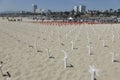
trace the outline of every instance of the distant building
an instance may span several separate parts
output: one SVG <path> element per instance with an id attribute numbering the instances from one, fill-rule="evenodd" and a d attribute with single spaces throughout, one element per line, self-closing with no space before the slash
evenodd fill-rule
<path id="1" fill-rule="evenodd" d="M 79 8 L 79 12 L 81 12 L 85 13 L 86 11 L 86 6 L 82 5 L 79 5 L 78 10 Z"/>
<path id="2" fill-rule="evenodd" d="M 74 6 L 74 12 L 78 12 L 79 9 L 78 6 Z"/>
<path id="3" fill-rule="evenodd" d="M 37 7 L 37 5 L 33 4 L 32 5 L 33 9 L 33 13 L 36 13 Z"/>
<path id="4" fill-rule="evenodd" d="M 78 5 L 80 6 L 74 6 L 74 12 L 76 13 L 81 12 L 85 13 L 86 11 L 86 6 L 82 5 Z"/>

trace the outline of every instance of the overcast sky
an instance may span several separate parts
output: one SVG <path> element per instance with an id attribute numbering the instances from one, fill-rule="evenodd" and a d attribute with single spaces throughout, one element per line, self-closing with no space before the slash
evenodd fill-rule
<path id="1" fill-rule="evenodd" d="M 103 10 L 113 8 L 111 9 L 116 9 L 120 8 L 120 0 L 0 0 L 0 11 L 15 11 L 24 10 L 31 11 L 32 9 L 32 5 L 33 3 L 38 5 L 39 8 L 46 9 L 50 9 L 56 11 L 66 10 L 70 10 L 73 9 L 74 4 L 75 5 L 82 4 L 86 6 L 88 10 L 89 9 L 99 9 Z"/>

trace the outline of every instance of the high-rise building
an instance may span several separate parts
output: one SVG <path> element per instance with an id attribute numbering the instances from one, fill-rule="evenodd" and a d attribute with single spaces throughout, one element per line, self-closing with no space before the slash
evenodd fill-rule
<path id="1" fill-rule="evenodd" d="M 83 5 L 79 5 L 79 12 L 81 12 L 85 13 L 86 11 L 86 6 Z"/>
<path id="2" fill-rule="evenodd" d="M 32 5 L 33 9 L 33 13 L 36 13 L 37 7 L 37 5 L 33 4 Z"/>
<path id="3" fill-rule="evenodd" d="M 86 11 L 86 6 L 82 5 L 78 5 L 80 6 L 74 6 L 74 11 L 75 13 L 80 12 L 81 12 L 85 13 Z"/>
<path id="4" fill-rule="evenodd" d="M 78 12 L 79 9 L 78 6 L 74 6 L 74 11 L 77 12 Z"/>

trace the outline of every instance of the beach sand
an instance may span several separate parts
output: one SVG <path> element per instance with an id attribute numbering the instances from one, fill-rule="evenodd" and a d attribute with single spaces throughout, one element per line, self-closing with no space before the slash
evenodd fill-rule
<path id="1" fill-rule="evenodd" d="M 38 24 L 26 22 L 9 22 L 5 20 L 0 19 L 0 61 L 3 61 L 3 68 L 2 66 L 3 73 L 6 73 L 8 70 L 11 75 L 11 80 L 91 80 L 91 76 L 89 72 L 89 66 L 95 65 L 96 68 L 100 70 L 98 71 L 99 76 L 95 76 L 97 80 L 119 80 L 120 78 L 120 28 L 120 24 L 96 24 L 92 25 L 88 24 L 74 25 L 59 26 L 53 25 L 48 25 Z M 66 51 L 68 57 L 67 61 L 67 65 L 73 65 L 73 67 L 67 67 L 65 70 L 64 65 L 64 54 L 62 50 Z M 112 52 L 114 52 L 119 55 L 115 58 L 119 62 L 112 62 Z M 49 59 L 48 56 L 46 49 L 50 49 L 50 53 L 54 58 Z M 88 51 L 88 47 L 86 47 L 90 45 L 91 47 L 91 51 L 92 55 L 89 55 Z M 6 80 L 4 76 L 0 75 L 0 80 Z M 73 44 L 74 49 L 72 51 L 72 46 L 71 41 L 74 41 L 74 46 Z M 103 45 L 103 39 L 105 42 L 105 48 Z M 90 42 L 88 42 L 88 37 L 89 39 Z"/>

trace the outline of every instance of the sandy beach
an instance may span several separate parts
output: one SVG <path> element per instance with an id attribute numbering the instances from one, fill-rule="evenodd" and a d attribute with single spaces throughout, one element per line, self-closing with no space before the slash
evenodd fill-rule
<path id="1" fill-rule="evenodd" d="M 89 66 L 93 66 L 93 65 L 99 70 L 98 72 L 98 76 L 96 76 L 96 80 L 119 80 L 120 78 L 120 24 L 94 24 L 68 25 L 64 25 L 60 26 L 35 23 L 25 22 L 23 19 L 23 22 L 10 22 L 6 20 L 2 20 L 0 17 L 0 61 L 3 61 L 3 68 L 2 66 L 3 73 L 6 73 L 8 70 L 11 75 L 11 79 L 9 80 L 91 80 L 91 76 L 89 70 Z M 64 68 L 64 53 L 61 51 L 64 50 L 67 54 L 67 68 Z M 117 54 L 115 58 L 117 62 L 112 62 L 112 54 L 113 52 Z M 1 75 L 1 72 L 0 74 L 0 80 L 6 80 L 6 78 Z M 49 59 L 47 51 L 48 49 L 51 57 L 52 56 L 53 57 Z M 89 50 L 88 46 L 90 46 L 91 50 L 90 49 L 91 55 L 89 55 Z M 73 46 L 71 42 L 71 40 L 73 42 Z"/>

